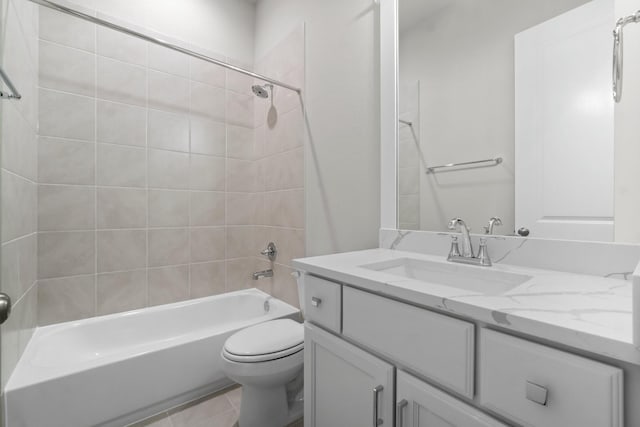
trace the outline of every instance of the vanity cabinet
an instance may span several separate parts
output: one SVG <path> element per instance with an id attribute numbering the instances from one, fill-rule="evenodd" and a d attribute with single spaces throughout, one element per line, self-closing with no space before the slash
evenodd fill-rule
<path id="1" fill-rule="evenodd" d="M 304 363 L 305 389 L 305 427 L 372 427 L 374 418 L 380 426 L 393 426 L 394 382 L 394 366 L 328 333 L 313 325 L 306 323 L 305 328 L 305 359 Z"/>
<path id="2" fill-rule="evenodd" d="M 384 296 L 306 274 L 305 279 L 305 418 L 305 427 L 394 427 L 486 427 L 490 426 L 563 427 L 623 427 L 623 371 L 619 368 L 490 329 L 478 322 L 464 320 Z"/>
<path id="3" fill-rule="evenodd" d="M 397 379 L 396 427 L 432 427 L 437 426 L 448 427 L 506 427 L 508 426 L 486 415 L 480 411 L 404 372 L 398 370 Z"/>

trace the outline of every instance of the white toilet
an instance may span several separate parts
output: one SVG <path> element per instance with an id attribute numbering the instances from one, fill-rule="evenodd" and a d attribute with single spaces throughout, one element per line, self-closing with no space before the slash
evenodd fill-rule
<path id="1" fill-rule="evenodd" d="M 226 340 L 221 355 L 225 374 L 231 379 L 242 385 L 242 397 L 239 421 L 239 427 L 282 427 L 300 418 L 303 412 L 303 403 L 301 398 L 304 354 L 304 328 L 302 324 L 290 319 L 278 319 L 251 326 L 236 333 Z"/>

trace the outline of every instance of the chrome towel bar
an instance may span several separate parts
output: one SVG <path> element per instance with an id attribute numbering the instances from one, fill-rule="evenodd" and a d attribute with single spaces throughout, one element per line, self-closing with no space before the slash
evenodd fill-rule
<path id="1" fill-rule="evenodd" d="M 22 96 L 13 84 L 3 69 L 0 66 L 0 77 L 4 82 L 10 91 L 10 93 L 5 92 L 0 90 L 0 98 L 5 99 L 15 99 L 19 100 Z"/>
<path id="2" fill-rule="evenodd" d="M 425 170 L 427 174 L 436 172 L 452 168 L 463 167 L 467 166 L 476 167 L 488 167 L 495 166 L 503 162 L 503 157 L 498 157 L 496 158 L 487 159 L 483 160 L 473 161 L 457 163 L 451 163 L 443 165 L 429 167 Z"/>

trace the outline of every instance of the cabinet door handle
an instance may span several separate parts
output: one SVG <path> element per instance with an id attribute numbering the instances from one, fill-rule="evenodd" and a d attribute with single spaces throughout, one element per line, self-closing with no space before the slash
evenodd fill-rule
<path id="1" fill-rule="evenodd" d="M 545 406 L 547 405 L 548 395 L 548 390 L 544 387 L 534 383 L 527 381 L 526 384 L 526 398 L 531 401 L 540 405 Z"/>
<path id="2" fill-rule="evenodd" d="M 312 296 L 311 301 L 312 306 L 317 307 L 319 307 L 322 302 L 322 299 L 317 297 L 313 297 Z"/>
<path id="3" fill-rule="evenodd" d="M 379 408 L 378 404 L 379 398 L 379 393 L 385 388 L 381 385 L 379 385 L 373 388 L 373 426 L 376 427 L 382 424 L 383 424 L 383 420 L 379 418 Z"/>
<path id="4" fill-rule="evenodd" d="M 396 427 L 402 427 L 404 423 L 403 422 L 403 412 L 404 408 L 408 406 L 408 402 L 406 399 L 402 399 L 401 401 L 397 403 L 396 412 Z"/>

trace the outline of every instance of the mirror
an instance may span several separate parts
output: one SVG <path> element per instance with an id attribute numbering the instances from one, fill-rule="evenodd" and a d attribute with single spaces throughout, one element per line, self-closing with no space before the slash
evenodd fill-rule
<path id="1" fill-rule="evenodd" d="M 530 231 L 530 237 L 614 241 L 614 104 L 611 93 L 612 30 L 614 23 L 614 0 L 399 0 L 398 45 L 399 56 L 397 174 L 397 228 L 446 231 L 448 221 L 454 217 L 462 217 L 474 233 L 484 233 L 491 217 L 500 217 L 502 225 L 494 225 L 493 234 L 515 235 L 519 229 Z"/>

